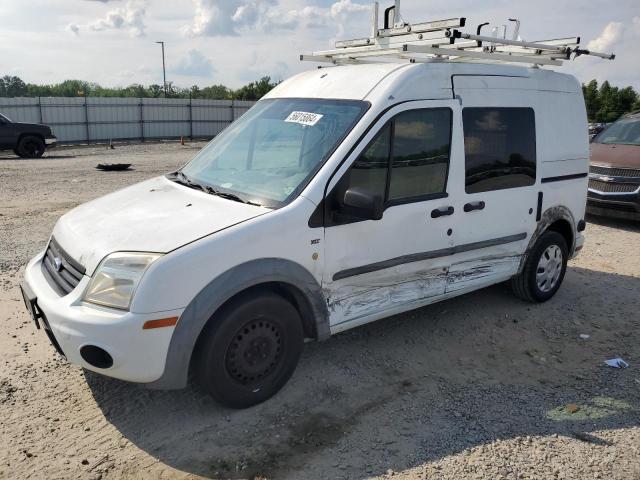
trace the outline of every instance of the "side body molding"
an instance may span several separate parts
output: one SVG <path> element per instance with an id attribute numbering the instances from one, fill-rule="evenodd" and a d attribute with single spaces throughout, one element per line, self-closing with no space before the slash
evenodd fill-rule
<path id="1" fill-rule="evenodd" d="M 238 265 L 222 274 L 209 283 L 189 304 L 178 321 L 170 343 L 163 375 L 156 381 L 146 384 L 145 387 L 155 389 L 178 389 L 186 387 L 188 378 L 190 360 L 199 335 L 210 318 L 224 303 L 237 294 L 251 287 L 266 283 L 277 282 L 288 284 L 301 293 L 308 304 L 309 309 L 313 312 L 317 340 L 327 339 L 330 335 L 328 309 L 320 286 L 310 272 L 295 262 L 278 258 L 267 258 L 254 260 Z"/>

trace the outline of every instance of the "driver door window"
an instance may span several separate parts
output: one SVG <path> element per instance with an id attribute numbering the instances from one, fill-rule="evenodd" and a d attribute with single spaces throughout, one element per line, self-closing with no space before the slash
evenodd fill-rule
<path id="1" fill-rule="evenodd" d="M 331 213 L 328 225 L 349 223 L 360 221 L 343 202 L 345 192 L 353 187 L 373 195 L 378 195 L 385 200 L 385 206 L 389 206 L 445 197 L 451 145 L 452 111 L 447 108 L 405 110 L 386 123 L 374 139 L 356 160 L 337 185 L 330 198 Z"/>

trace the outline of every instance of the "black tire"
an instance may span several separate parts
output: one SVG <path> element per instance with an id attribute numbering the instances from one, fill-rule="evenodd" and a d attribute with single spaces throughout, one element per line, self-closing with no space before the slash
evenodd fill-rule
<path id="1" fill-rule="evenodd" d="M 246 294 L 238 297 L 215 314 L 203 331 L 194 356 L 194 371 L 197 380 L 219 403 L 232 408 L 246 408 L 265 401 L 277 393 L 293 374 L 302 351 L 304 336 L 301 319 L 296 309 L 276 293 Z"/>
<path id="2" fill-rule="evenodd" d="M 23 158 L 41 158 L 45 151 L 45 144 L 43 140 L 39 137 L 31 135 L 26 135 L 20 139 L 16 150 L 18 155 Z"/>
<path id="3" fill-rule="evenodd" d="M 553 297 L 560 287 L 565 276 L 568 257 L 568 247 L 566 241 L 562 235 L 553 231 L 546 231 L 537 241 L 529 254 L 522 272 L 511 279 L 511 287 L 516 296 L 524 300 L 534 303 L 540 303 L 545 302 Z M 560 262 L 556 259 L 547 271 L 554 272 L 554 277 L 550 280 L 544 269 L 539 270 L 543 254 L 549 260 L 549 252 L 561 252 L 562 257 Z M 539 273 L 541 277 L 542 287 L 538 281 Z"/>

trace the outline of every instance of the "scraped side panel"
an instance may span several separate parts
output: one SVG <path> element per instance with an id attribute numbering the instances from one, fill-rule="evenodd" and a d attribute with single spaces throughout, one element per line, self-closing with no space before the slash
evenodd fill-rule
<path id="1" fill-rule="evenodd" d="M 443 294 L 445 289 L 447 273 L 446 268 L 433 268 L 418 270 L 408 273 L 406 268 L 393 268 L 386 271 L 371 272 L 331 283 L 324 290 L 327 301 L 331 319 L 331 324 L 335 325 L 371 315 L 378 314 L 404 306 L 408 307 L 416 302 Z"/>
<path id="2" fill-rule="evenodd" d="M 456 263 L 451 266 L 448 274 L 446 290 L 447 293 L 465 290 L 473 290 L 505 280 L 513 276 L 517 273 L 521 255 L 506 255 L 504 256 L 493 256 L 482 258 L 469 260 Z"/>

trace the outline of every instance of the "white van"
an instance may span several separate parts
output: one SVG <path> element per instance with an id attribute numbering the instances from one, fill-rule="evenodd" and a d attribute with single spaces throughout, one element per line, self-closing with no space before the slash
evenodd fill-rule
<path id="1" fill-rule="evenodd" d="M 562 284 L 567 262 L 582 248 L 589 158 L 586 112 L 580 85 L 574 77 L 542 69 L 489 63 L 437 61 L 421 63 L 378 63 L 341 66 L 308 71 L 283 82 L 178 171 L 131 186 L 73 209 L 58 221 L 46 249 L 28 264 L 22 289 L 28 309 L 59 352 L 74 364 L 113 377 L 161 389 L 185 388 L 189 372 L 222 404 L 245 408 L 271 397 L 286 383 L 296 367 L 305 340 L 319 340 L 363 324 L 509 280 L 518 296 L 534 303 L 549 300 Z"/>

